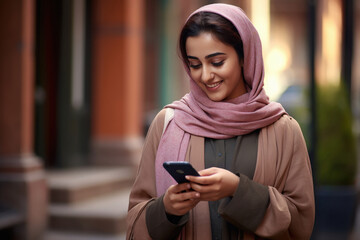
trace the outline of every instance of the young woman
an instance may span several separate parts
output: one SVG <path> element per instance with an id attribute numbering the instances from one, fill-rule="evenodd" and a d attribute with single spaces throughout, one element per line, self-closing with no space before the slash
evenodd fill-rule
<path id="1" fill-rule="evenodd" d="M 297 122 L 286 113 L 280 104 L 269 101 L 263 87 L 264 71 L 261 44 L 257 31 L 240 8 L 225 4 L 211 4 L 198 9 L 189 17 L 180 34 L 179 46 L 183 62 L 190 77 L 190 92 L 181 99 L 165 107 L 155 118 L 149 130 L 144 146 L 137 177 L 130 196 L 129 209 L 127 220 L 127 239 L 133 239 L 280 239 L 310 239 L 314 221 L 314 201 L 312 175 L 309 159 L 303 136 Z M 199 171 L 200 177 L 188 176 L 189 183 L 177 184 L 162 167 L 164 161 L 188 161 Z"/>

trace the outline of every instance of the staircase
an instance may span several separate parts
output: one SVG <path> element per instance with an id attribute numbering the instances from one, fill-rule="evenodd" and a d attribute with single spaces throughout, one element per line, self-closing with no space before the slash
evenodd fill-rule
<path id="1" fill-rule="evenodd" d="M 47 176 L 50 192 L 50 196 L 48 229 L 43 240 L 121 240 L 125 239 L 126 232 L 125 225 L 125 220 L 127 212 L 130 189 L 134 180 L 135 173 L 133 167 L 89 167 L 84 169 L 48 171 Z"/>

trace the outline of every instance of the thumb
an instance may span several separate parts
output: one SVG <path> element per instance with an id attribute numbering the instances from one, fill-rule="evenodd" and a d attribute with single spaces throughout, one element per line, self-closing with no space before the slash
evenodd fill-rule
<path id="1" fill-rule="evenodd" d="M 212 167 L 213 168 L 209 168 L 199 171 L 199 174 L 202 176 L 209 176 L 214 174 L 218 172 L 218 168 Z"/>

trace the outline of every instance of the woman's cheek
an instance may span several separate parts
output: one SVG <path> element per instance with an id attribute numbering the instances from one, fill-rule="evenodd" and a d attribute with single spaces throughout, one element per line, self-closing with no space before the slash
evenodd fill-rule
<path id="1" fill-rule="evenodd" d="M 200 74 L 197 72 L 191 72 L 191 74 L 190 74 L 192 79 L 197 82 L 199 82 Z"/>

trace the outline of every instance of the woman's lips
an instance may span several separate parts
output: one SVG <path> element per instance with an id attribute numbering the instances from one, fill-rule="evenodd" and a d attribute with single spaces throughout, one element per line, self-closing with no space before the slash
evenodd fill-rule
<path id="1" fill-rule="evenodd" d="M 211 84 L 205 84 L 206 88 L 209 90 L 215 90 L 220 86 L 223 81 L 221 81 Z"/>

